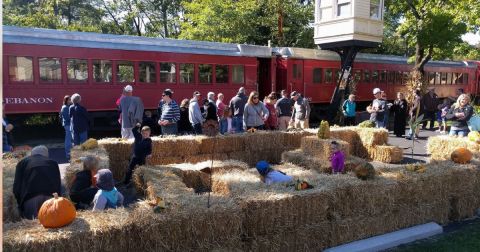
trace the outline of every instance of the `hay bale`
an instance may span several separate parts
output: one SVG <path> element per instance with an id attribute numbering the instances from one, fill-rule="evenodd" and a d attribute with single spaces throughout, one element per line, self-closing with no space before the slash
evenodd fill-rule
<path id="1" fill-rule="evenodd" d="M 349 150 L 350 154 L 355 155 L 357 155 L 357 150 L 362 144 L 362 142 L 357 132 L 350 127 L 346 128 L 342 127 L 331 127 L 330 132 L 330 137 L 335 139 L 339 139 L 346 142 L 350 144 L 350 148 Z"/>
<path id="2" fill-rule="evenodd" d="M 431 160 L 450 160 L 452 152 L 456 149 L 460 147 L 464 147 L 468 149 L 473 153 L 475 157 L 480 158 L 480 145 L 474 142 L 470 141 L 465 137 L 438 136 L 428 137 L 427 148 L 427 153 L 431 155 Z"/>
<path id="3" fill-rule="evenodd" d="M 14 222 L 20 220 L 20 214 L 18 210 L 18 207 L 16 199 L 13 193 L 13 185 L 15 176 L 16 166 L 21 159 L 19 155 L 18 159 L 13 153 L 8 155 L 4 155 L 2 159 L 3 167 L 2 176 L 3 174 L 3 183 L 2 187 L 3 191 L 3 223 Z"/>
<path id="4" fill-rule="evenodd" d="M 338 142 L 340 149 L 345 155 L 345 157 L 348 157 L 350 152 L 350 144 L 345 141 L 334 139 L 320 139 L 315 136 L 309 136 L 302 138 L 301 147 L 302 150 L 313 157 L 325 160 L 329 160 L 332 154 L 331 149 L 331 142 L 334 140 Z"/>
<path id="5" fill-rule="evenodd" d="M 403 159 L 403 150 L 400 148 L 396 146 L 382 145 L 378 145 L 374 146 L 371 146 L 367 147 L 368 152 L 369 156 L 372 160 L 381 162 L 386 163 L 400 163 Z"/>
<path id="6" fill-rule="evenodd" d="M 169 136 L 167 137 L 152 137 L 152 157 L 165 157 L 180 156 L 187 157 L 196 155 L 200 153 L 200 144 L 197 140 L 195 136 L 181 136 L 179 137 Z"/>
<path id="7" fill-rule="evenodd" d="M 283 148 L 285 146 L 279 146 L 279 143 L 284 143 L 284 134 L 278 132 L 272 131 L 257 131 L 254 133 L 244 133 L 243 135 L 244 139 L 245 151 L 249 151 L 251 152 L 258 151 L 271 150 L 275 149 L 279 147 Z"/>
<path id="8" fill-rule="evenodd" d="M 311 170 L 315 170 L 322 173 L 331 173 L 331 169 L 332 170 L 330 161 L 324 159 L 320 159 L 310 156 L 312 155 L 307 154 L 300 149 L 295 150 L 283 152 L 282 155 L 282 162 L 289 163 Z M 345 171 L 347 172 L 353 170 L 353 168 L 362 163 L 367 162 L 362 159 L 351 155 L 346 158 L 345 163 Z"/>
<path id="9" fill-rule="evenodd" d="M 214 137 L 200 136 L 197 137 L 197 141 L 199 141 L 200 145 L 200 154 L 211 154 L 215 148 L 215 152 L 225 152 L 244 151 L 245 147 L 245 143 L 244 145 L 245 138 L 243 134 L 233 134 L 231 135 L 218 135 Z"/>
<path id="10" fill-rule="evenodd" d="M 303 137 L 316 135 L 316 133 L 315 129 L 306 129 L 308 130 L 296 131 L 282 132 L 280 133 L 284 135 L 284 141 L 283 145 L 284 145 L 286 149 L 295 149 L 300 148 L 301 144 L 301 141 Z"/>
<path id="11" fill-rule="evenodd" d="M 358 134 L 361 140 L 363 145 L 371 145 L 369 146 L 378 145 L 384 145 L 388 143 L 388 137 L 389 135 L 387 130 L 382 128 L 369 128 L 353 127 L 354 129 Z"/>

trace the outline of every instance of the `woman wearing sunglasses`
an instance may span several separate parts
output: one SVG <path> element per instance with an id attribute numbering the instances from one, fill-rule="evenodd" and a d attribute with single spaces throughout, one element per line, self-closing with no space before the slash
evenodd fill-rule
<path id="1" fill-rule="evenodd" d="M 254 128 L 258 130 L 265 130 L 265 121 L 267 121 L 269 116 L 269 111 L 265 106 L 259 99 L 259 95 L 257 91 L 252 91 L 245 106 L 243 117 L 244 121 L 244 125 L 246 126 L 247 130 Z"/>

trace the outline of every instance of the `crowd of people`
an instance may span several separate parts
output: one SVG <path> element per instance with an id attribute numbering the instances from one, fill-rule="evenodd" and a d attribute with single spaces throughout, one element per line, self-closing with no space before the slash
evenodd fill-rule
<path id="1" fill-rule="evenodd" d="M 247 96 L 245 88 L 241 87 L 238 92 L 229 102 L 225 102 L 223 93 L 208 92 L 206 99 L 202 99 L 202 94 L 196 90 L 190 99 L 182 99 L 179 107 L 173 96 L 174 92 L 170 89 L 165 89 L 159 102 L 157 110 L 157 115 L 153 115 L 151 111 L 145 110 L 142 99 L 133 95 L 133 88 L 130 84 L 123 88 L 123 92 L 116 102 L 119 114 L 118 122 L 121 126 L 121 137 L 127 139 L 135 139 L 133 128 L 138 124 L 149 127 L 152 134 L 171 135 L 186 135 L 190 134 L 201 135 L 231 134 L 243 132 L 250 129 L 273 130 L 285 130 L 289 127 L 298 128 L 309 128 L 308 119 L 310 115 L 310 110 L 309 102 L 299 93 L 294 91 L 289 94 L 283 89 L 278 100 L 275 92 L 271 93 L 262 100 L 258 92 L 253 91 Z M 88 134 L 89 119 L 87 110 L 81 104 L 81 97 L 78 93 L 71 96 L 65 95 L 60 114 L 61 119 L 65 132 L 65 153 L 68 160 L 72 146 L 81 144 L 87 140 Z"/>
<path id="2" fill-rule="evenodd" d="M 294 91 L 289 94 L 283 89 L 277 101 L 277 93 L 271 93 L 261 102 L 258 92 L 254 91 L 247 96 L 243 86 L 228 104 L 224 102 L 224 94 L 218 93 L 216 101 L 214 92 L 209 92 L 206 99 L 202 100 L 201 92 L 195 91 L 191 99 L 183 99 L 179 106 L 173 98 L 173 91 L 169 89 L 164 90 L 158 108 L 158 118 L 154 117 L 150 111 L 144 111 L 142 99 L 132 95 L 134 89 L 128 84 L 123 90 L 121 97 L 116 102 L 119 113 L 118 121 L 121 126 L 121 134 L 123 138 L 133 138 L 134 142 L 131 159 L 123 183 L 127 188 L 131 183 L 131 177 L 136 166 L 145 164 L 152 152 L 152 141 L 150 137 L 153 130 L 159 126 L 161 135 L 203 134 L 207 135 L 240 133 L 251 129 L 274 130 L 284 130 L 290 127 L 299 128 L 309 128 L 310 107 L 307 99 L 303 98 L 300 93 Z M 44 145 L 33 148 L 30 155 L 19 162 L 16 168 L 13 190 L 22 218 L 35 219 L 43 202 L 51 198 L 54 192 L 63 195 L 68 192 L 77 209 L 92 209 L 96 211 L 123 206 L 124 196 L 117 190 L 111 171 L 107 169 L 99 169 L 98 157 L 88 156 L 83 158 L 83 170 L 76 173 L 67 191 L 61 182 L 58 163 L 48 158 L 48 150 Z M 423 97 L 419 89 L 413 92 L 413 102 L 409 105 L 403 93 L 399 92 L 393 103 L 389 103 L 385 92 L 375 87 L 373 94 L 375 98 L 367 110 L 370 114 L 370 120 L 379 128 L 389 128 L 389 116 L 393 116 L 394 134 L 399 137 L 405 134 L 407 118 L 415 119 L 421 115 L 426 119 L 422 122 L 424 130 L 429 123 L 429 129 L 434 130 L 435 120 L 439 123 L 438 132 L 446 134 L 447 121 L 451 121 L 449 135 L 467 136 L 469 130 L 467 124 L 473 114 L 473 109 L 470 103 L 470 96 L 459 89 L 456 98 L 446 98 L 441 102 L 432 87 Z M 87 110 L 81 105 L 81 97 L 78 93 L 64 98 L 60 114 L 62 124 L 65 130 L 65 154 L 69 157 L 71 146 L 80 144 L 87 140 L 89 119 Z M 264 160 L 256 165 L 262 181 L 267 184 L 283 182 L 291 182 L 293 178 L 280 171 L 273 170 Z M 343 173 L 345 158 L 337 142 L 333 141 L 331 145 L 331 157 L 332 173 L 337 174 Z M 355 125 L 357 112 L 355 95 L 350 95 L 342 107 L 345 125 Z M 7 133 L 13 129 L 4 117 L 4 143 L 8 141 Z M 407 137 L 418 137 L 418 132 L 409 131 Z"/>
<path id="3" fill-rule="evenodd" d="M 403 137 L 406 132 L 407 119 L 413 122 L 422 115 L 421 121 L 422 129 L 427 130 L 427 125 L 432 132 L 435 128 L 435 122 L 437 122 L 439 127 L 437 132 L 443 134 L 447 134 L 447 120 L 452 122 L 448 134 L 452 136 L 465 136 L 469 133 L 468 122 L 473 114 L 473 108 L 470 104 L 471 100 L 470 96 L 464 93 L 463 89 L 458 89 L 455 97 L 448 97 L 441 100 L 437 95 L 434 88 L 430 87 L 427 93 L 422 96 L 421 92 L 418 88 L 412 93 L 413 100 L 410 105 L 402 92 L 398 92 L 396 98 L 392 103 L 388 103 L 386 93 L 378 88 L 373 89 L 374 100 L 367 108 L 367 112 L 370 113 L 370 121 L 375 124 L 375 127 L 389 129 L 390 121 L 389 116 L 393 116 L 394 121 L 393 133 L 398 137 Z M 355 99 L 354 95 L 350 95 L 349 99 L 344 102 L 343 111 L 345 118 L 345 124 L 350 125 L 355 124 L 353 115 L 355 110 Z M 413 133 L 411 127 L 406 135 L 406 139 L 418 138 L 420 127 L 416 127 Z"/>

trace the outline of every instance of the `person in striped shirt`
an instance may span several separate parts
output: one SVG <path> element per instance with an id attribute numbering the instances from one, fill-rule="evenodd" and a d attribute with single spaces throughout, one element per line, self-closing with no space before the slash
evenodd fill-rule
<path id="1" fill-rule="evenodd" d="M 178 104 L 172 98 L 172 92 L 169 90 L 165 90 L 162 95 L 162 98 L 164 102 L 161 108 L 161 115 L 160 119 L 158 123 L 161 127 L 163 135 L 177 135 L 178 131 L 177 123 L 180 119 L 180 112 Z"/>

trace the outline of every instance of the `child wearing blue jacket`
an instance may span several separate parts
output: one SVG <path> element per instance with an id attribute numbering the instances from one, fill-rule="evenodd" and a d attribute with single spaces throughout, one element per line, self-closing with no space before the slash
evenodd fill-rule
<path id="1" fill-rule="evenodd" d="M 345 126 L 355 126 L 356 124 L 356 119 L 355 121 L 356 115 L 356 108 L 355 95 L 351 94 L 350 94 L 348 99 L 344 101 L 342 108 L 344 116 L 344 122 Z"/>

